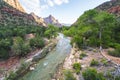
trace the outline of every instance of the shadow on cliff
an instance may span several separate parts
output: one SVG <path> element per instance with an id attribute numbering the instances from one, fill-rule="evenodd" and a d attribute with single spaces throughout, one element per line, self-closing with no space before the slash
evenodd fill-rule
<path id="1" fill-rule="evenodd" d="M 21 10 L 18 10 L 7 3 L 5 1 L 1 0 L 0 1 L 0 25 L 5 26 L 12 26 L 13 25 L 18 26 L 25 25 L 23 26 L 33 25 L 38 26 L 42 25 L 40 24 L 39 23 L 35 21 L 34 17 L 30 14 L 25 13 L 20 11 Z"/>

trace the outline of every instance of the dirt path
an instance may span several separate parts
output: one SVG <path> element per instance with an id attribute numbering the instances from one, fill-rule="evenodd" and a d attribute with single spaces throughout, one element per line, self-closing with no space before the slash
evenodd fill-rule
<path id="1" fill-rule="evenodd" d="M 120 65 L 120 58 L 111 56 L 108 54 L 108 49 L 104 49 L 101 53 L 105 58 L 113 62 L 114 63 L 115 63 Z"/>
<path id="2" fill-rule="evenodd" d="M 93 59 L 97 60 L 99 62 L 99 66 L 94 66 L 94 68 L 96 68 L 99 72 L 103 72 L 103 73 L 113 69 L 114 67 L 113 68 L 114 65 L 110 63 L 112 62 L 107 62 L 107 63 L 106 67 L 102 62 L 102 60 L 106 60 L 105 59 L 101 54 L 98 49 L 94 49 L 90 50 L 89 49 L 81 51 L 76 50 L 78 49 L 72 48 L 70 55 L 65 59 L 65 61 L 63 65 L 63 69 L 68 69 L 73 70 L 73 66 L 72 65 L 77 62 L 78 63 L 80 63 L 82 67 L 82 71 L 91 66 L 90 65 L 90 64 L 92 60 Z M 78 79 L 76 80 L 83 80 L 82 76 L 80 75 L 82 74 L 76 75 L 74 72 L 74 76 Z M 79 57 L 82 52 L 84 52 L 87 56 L 82 59 L 79 58 Z"/>

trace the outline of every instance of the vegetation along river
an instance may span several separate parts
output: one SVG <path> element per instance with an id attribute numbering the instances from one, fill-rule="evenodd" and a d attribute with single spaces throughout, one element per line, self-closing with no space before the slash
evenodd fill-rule
<path id="1" fill-rule="evenodd" d="M 50 52 L 48 54 L 45 58 L 42 59 L 38 62 L 36 68 L 35 66 L 35 70 L 29 72 L 23 76 L 20 80 L 51 80 L 51 78 L 54 74 L 56 72 L 57 68 L 59 65 L 59 64 L 63 63 L 64 60 L 70 52 L 71 50 L 70 40 L 66 37 L 64 37 L 64 35 L 60 33 L 58 37 L 57 36 L 58 42 L 55 48 Z"/>

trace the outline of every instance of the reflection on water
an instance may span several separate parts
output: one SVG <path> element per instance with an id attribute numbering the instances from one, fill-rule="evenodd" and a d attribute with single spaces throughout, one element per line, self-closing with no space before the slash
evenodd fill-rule
<path id="1" fill-rule="evenodd" d="M 69 54 L 71 49 L 70 40 L 68 38 L 64 37 L 64 35 L 59 33 L 59 36 L 56 38 L 59 39 L 56 47 L 55 50 L 54 50 L 49 53 L 48 54 L 45 58 L 39 61 L 34 71 L 32 71 L 25 75 L 22 79 L 23 80 L 51 80 L 51 77 L 57 69 L 58 65 L 62 63 L 63 63 L 64 60 L 68 54 L 68 52 Z"/>

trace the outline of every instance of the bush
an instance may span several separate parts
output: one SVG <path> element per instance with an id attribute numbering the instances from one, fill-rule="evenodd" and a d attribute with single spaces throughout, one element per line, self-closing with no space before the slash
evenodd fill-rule
<path id="1" fill-rule="evenodd" d="M 21 57 L 21 56 L 25 56 L 26 54 L 30 52 L 30 46 L 29 45 L 24 43 L 23 39 L 20 37 L 16 37 L 14 41 L 14 43 L 12 47 L 12 52 L 13 50 L 14 55 L 17 55 Z"/>
<path id="2" fill-rule="evenodd" d="M 7 80 L 14 80 L 16 78 L 17 74 L 15 72 L 11 71 L 10 70 L 9 76 L 4 79 Z"/>
<path id="3" fill-rule="evenodd" d="M 43 48 L 45 44 L 44 40 L 42 38 L 38 37 L 34 38 L 30 40 L 30 45 L 33 49 L 33 47 L 36 48 Z"/>
<path id="4" fill-rule="evenodd" d="M 119 57 L 120 57 L 120 50 L 118 49 L 113 50 L 115 51 L 108 51 L 108 54 L 112 56 Z"/>
<path id="5" fill-rule="evenodd" d="M 81 53 L 79 58 L 82 59 L 82 58 L 88 56 L 83 52 Z"/>
<path id="6" fill-rule="evenodd" d="M 90 66 L 98 66 L 99 65 L 98 61 L 97 61 L 93 59 L 92 60 L 90 64 Z"/>
<path id="7" fill-rule="evenodd" d="M 0 50 L 0 58 L 4 59 L 8 59 L 9 57 L 9 53 L 6 49 L 2 48 Z"/>
<path id="8" fill-rule="evenodd" d="M 101 59 L 102 64 L 106 66 L 108 65 L 108 61 L 105 59 Z"/>
<path id="9" fill-rule="evenodd" d="M 114 80 L 120 80 L 120 76 L 116 76 Z"/>
<path id="10" fill-rule="evenodd" d="M 30 65 L 30 62 L 26 62 L 23 60 L 21 60 L 20 65 L 20 66 L 16 72 L 16 74 L 20 75 L 24 73 L 26 71 L 27 71 Z"/>
<path id="11" fill-rule="evenodd" d="M 64 71 L 65 79 L 66 80 L 76 80 L 76 79 L 70 70 L 66 70 Z"/>
<path id="12" fill-rule="evenodd" d="M 81 67 L 80 63 L 74 63 L 73 66 L 74 69 L 77 74 L 79 74 L 81 69 Z"/>
<path id="13" fill-rule="evenodd" d="M 12 40 L 7 38 L 5 39 L 0 39 L 0 58 L 3 59 L 8 59 L 9 57 L 10 48 L 12 44 Z"/>
<path id="14" fill-rule="evenodd" d="M 86 70 L 82 72 L 82 76 L 84 77 L 84 80 L 106 80 L 104 77 L 102 73 L 98 73 L 96 69 L 93 68 L 90 68 L 86 69 Z"/>

